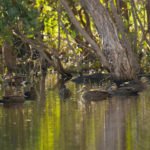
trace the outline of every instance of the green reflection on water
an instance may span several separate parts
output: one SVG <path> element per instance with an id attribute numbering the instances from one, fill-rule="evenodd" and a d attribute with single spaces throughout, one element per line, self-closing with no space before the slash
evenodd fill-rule
<path id="1" fill-rule="evenodd" d="M 121 98 L 116 97 L 103 101 L 95 103 L 81 103 L 80 98 L 80 93 L 76 92 L 79 90 L 79 86 L 72 83 L 68 83 L 68 87 L 72 90 L 72 96 L 65 101 L 61 101 L 58 94 L 58 90 L 49 90 L 47 93 L 46 100 L 42 101 L 38 101 L 28 102 L 20 105 L 6 106 L 0 105 L 0 149 L 5 150 L 100 150 L 144 150 L 150 150 L 150 145 L 149 141 L 150 137 L 150 118 L 149 120 L 150 112 L 150 100 L 149 102 L 150 94 L 148 91 L 143 92 L 139 97 Z"/>

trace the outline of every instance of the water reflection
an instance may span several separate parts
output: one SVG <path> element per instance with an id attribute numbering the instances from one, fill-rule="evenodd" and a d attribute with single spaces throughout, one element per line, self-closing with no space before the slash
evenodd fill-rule
<path id="1" fill-rule="evenodd" d="M 69 88 L 67 88 L 65 81 L 61 80 L 59 80 L 58 83 L 58 91 L 60 99 L 61 100 L 68 100 L 66 99 L 70 98 L 71 94 L 71 92 Z"/>
<path id="2" fill-rule="evenodd" d="M 150 150 L 150 145 L 149 141 L 150 137 L 150 118 L 149 120 L 150 112 L 150 100 L 149 102 L 150 94 L 148 91 L 142 92 L 140 96 L 136 97 L 114 97 L 110 99 L 104 101 L 88 103 L 86 104 L 80 103 L 80 94 L 76 92 L 79 90 L 79 86 L 72 83 L 67 83 L 67 87 L 72 90 L 72 94 L 67 101 L 61 101 L 57 89 L 49 90 L 46 94 L 46 101 L 40 100 L 28 101 L 23 104 L 17 105 L 6 106 L 0 105 L 0 149 L 5 150 L 127 150 Z M 43 90 L 44 85 L 39 88 Z"/>

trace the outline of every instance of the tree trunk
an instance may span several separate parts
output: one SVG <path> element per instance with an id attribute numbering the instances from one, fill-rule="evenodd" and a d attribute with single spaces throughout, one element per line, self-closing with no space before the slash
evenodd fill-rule
<path id="1" fill-rule="evenodd" d="M 2 51 L 2 47 L 0 47 L 0 74 L 3 74 L 4 69 L 3 66 L 3 62 Z"/>
<path id="2" fill-rule="evenodd" d="M 150 0 L 147 0 L 146 8 L 147 16 L 148 27 L 148 31 L 150 34 Z"/>
<path id="3" fill-rule="evenodd" d="M 83 6 L 90 14 L 101 37 L 103 42 L 102 43 L 103 52 L 104 52 L 106 58 L 107 58 L 109 65 L 109 69 L 111 73 L 113 78 L 116 80 L 127 80 L 134 79 L 139 71 L 140 69 L 136 56 L 129 45 L 127 46 L 123 46 L 123 45 L 120 41 L 118 32 L 115 25 L 106 9 L 103 7 L 99 0 L 81 0 L 81 2 Z"/>
<path id="4" fill-rule="evenodd" d="M 98 56 L 99 56 L 104 68 L 107 68 L 105 69 L 109 70 L 109 65 L 107 61 L 105 56 L 104 55 L 100 50 L 100 48 L 98 44 L 91 38 L 89 34 L 85 31 L 77 20 L 69 6 L 67 1 L 65 0 L 61 0 L 61 2 L 67 12 L 69 16 L 71 21 L 74 25 L 78 31 L 85 39 L 89 44 L 91 44 L 92 49 L 96 52 Z"/>
<path id="5" fill-rule="evenodd" d="M 4 61 L 3 59 L 3 65 L 7 67 L 8 74 L 9 72 L 10 74 L 14 72 L 15 72 L 16 68 L 16 55 L 13 50 L 12 46 L 7 42 L 4 42 L 2 49 L 2 53 Z"/>

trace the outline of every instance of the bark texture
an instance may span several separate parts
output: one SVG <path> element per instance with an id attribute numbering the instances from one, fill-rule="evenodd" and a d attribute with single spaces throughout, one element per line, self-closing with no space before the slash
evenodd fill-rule
<path id="1" fill-rule="evenodd" d="M 131 46 L 123 46 L 123 45 L 120 41 L 119 36 L 121 36 L 120 38 L 123 36 L 119 33 L 118 32 L 114 22 L 112 20 L 108 12 L 102 5 L 99 0 L 81 0 L 81 2 L 83 6 L 90 14 L 94 21 L 96 27 L 102 39 L 102 46 L 104 54 L 107 59 L 109 64 L 109 68 L 112 75 L 114 79 L 119 80 L 127 80 L 135 78 L 138 72 L 139 72 L 139 68 L 140 68 L 138 63 L 137 58 L 133 51 L 132 52 Z"/>
<path id="2" fill-rule="evenodd" d="M 98 45 L 90 36 L 81 26 L 79 22 L 78 22 L 69 6 L 66 0 L 61 0 L 61 2 L 69 16 L 71 21 L 74 25 L 80 34 L 85 38 L 87 42 L 91 44 L 92 47 L 97 54 L 100 58 L 102 63 L 105 68 L 109 69 L 109 65 L 107 61 L 105 56 L 104 55 L 100 50 L 100 47 Z"/>
<path id="3" fill-rule="evenodd" d="M 146 8 L 147 16 L 148 27 L 148 31 L 150 34 L 150 0 L 147 0 Z"/>
<path id="4" fill-rule="evenodd" d="M 8 73 L 11 73 L 15 71 L 16 69 L 16 56 L 11 45 L 7 42 L 4 42 L 2 49 L 3 61 L 4 64 L 2 65 L 5 65 L 7 67 Z"/>

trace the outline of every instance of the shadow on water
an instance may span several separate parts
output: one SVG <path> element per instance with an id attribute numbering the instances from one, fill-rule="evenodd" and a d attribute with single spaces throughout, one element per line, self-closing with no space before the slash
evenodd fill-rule
<path id="1" fill-rule="evenodd" d="M 100 102 L 82 103 L 80 98 L 81 94 L 77 91 L 82 87 L 71 82 L 65 83 L 66 87 L 71 90 L 71 95 L 66 102 L 61 100 L 58 89 L 49 90 L 45 92 L 45 83 L 43 78 L 37 87 L 40 98 L 34 101 L 27 101 L 23 104 L 4 107 L 4 105 L 0 105 L 0 149 L 5 150 L 127 150 L 125 149 L 134 150 L 150 150 L 150 145 L 149 141 L 150 137 L 150 118 L 149 120 L 150 112 L 150 94 L 148 90 L 143 92 L 138 97 L 112 97 Z"/>

